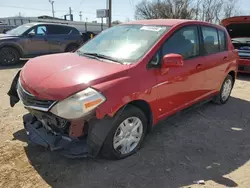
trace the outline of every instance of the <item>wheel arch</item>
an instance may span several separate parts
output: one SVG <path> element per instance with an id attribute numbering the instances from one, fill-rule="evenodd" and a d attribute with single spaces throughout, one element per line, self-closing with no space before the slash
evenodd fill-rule
<path id="1" fill-rule="evenodd" d="M 140 99 L 136 100 L 134 100 L 129 102 L 121 107 L 115 112 L 114 116 L 118 114 L 119 112 L 122 113 L 123 109 L 126 108 L 127 105 L 131 105 L 136 107 L 140 109 L 143 112 L 147 119 L 147 128 L 148 132 L 152 131 L 154 119 L 153 120 L 153 116 L 154 118 L 152 110 L 149 103 L 147 101 Z"/>
<path id="2" fill-rule="evenodd" d="M 20 57 L 23 57 L 23 53 L 24 54 L 22 49 L 17 45 L 9 43 L 5 44 L 0 46 L 0 50 L 5 47 L 8 47 L 13 48 L 19 52 Z"/>

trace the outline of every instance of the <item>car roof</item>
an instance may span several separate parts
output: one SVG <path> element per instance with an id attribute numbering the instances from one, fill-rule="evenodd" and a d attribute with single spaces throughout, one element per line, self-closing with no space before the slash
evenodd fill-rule
<path id="1" fill-rule="evenodd" d="M 23 24 L 26 25 L 33 25 L 31 26 L 40 25 L 48 25 L 63 26 L 76 28 L 74 26 L 65 24 L 55 23 L 41 22 L 30 22 L 32 23 Z"/>
<path id="2" fill-rule="evenodd" d="M 148 20 L 140 20 L 129 22 L 123 23 L 126 24 L 134 24 L 151 25 L 156 25 L 167 26 L 171 26 L 178 25 L 183 23 L 198 24 L 203 24 L 208 25 L 222 29 L 223 27 L 219 25 L 209 23 L 209 22 L 200 21 L 196 20 L 180 19 L 150 19 Z"/>

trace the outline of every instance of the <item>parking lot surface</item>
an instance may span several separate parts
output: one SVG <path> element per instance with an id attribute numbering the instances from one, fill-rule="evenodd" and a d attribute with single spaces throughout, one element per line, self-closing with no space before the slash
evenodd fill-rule
<path id="1" fill-rule="evenodd" d="M 208 103 L 180 115 L 180 116 L 168 119 L 160 123 L 152 133 L 148 135 L 140 151 L 131 157 L 118 161 L 112 161 L 101 159 L 79 159 L 73 160 L 62 157 L 55 153 L 48 151 L 41 147 L 33 145 L 27 145 L 28 140 L 22 126 L 22 115 L 26 112 L 20 103 L 12 109 L 9 105 L 9 99 L 6 93 L 14 76 L 20 67 L 12 68 L 0 68 L 0 163 L 0 187 L 11 187 L 15 188 L 22 187 L 52 187 L 117 188 L 162 187 L 166 188 L 185 187 L 249 187 L 250 183 L 250 86 L 250 75 L 240 75 L 237 81 L 231 97 L 227 104 L 221 106 Z M 206 185 L 198 185 L 194 182 L 198 180 L 204 180 Z"/>

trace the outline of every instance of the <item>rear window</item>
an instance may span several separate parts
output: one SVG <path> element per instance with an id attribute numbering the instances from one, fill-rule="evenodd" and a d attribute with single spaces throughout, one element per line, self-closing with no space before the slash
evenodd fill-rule
<path id="1" fill-rule="evenodd" d="M 220 52 L 219 43 L 218 35 L 217 33 L 217 29 L 215 28 L 210 27 L 206 27 L 202 26 L 202 30 L 204 45 L 205 54 L 207 55 L 214 54 Z"/>

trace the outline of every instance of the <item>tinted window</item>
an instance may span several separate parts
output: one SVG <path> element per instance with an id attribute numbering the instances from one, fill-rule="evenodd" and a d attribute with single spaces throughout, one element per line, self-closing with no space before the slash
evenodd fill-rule
<path id="1" fill-rule="evenodd" d="M 227 50 L 226 35 L 224 31 L 218 30 L 219 37 L 220 51 L 226 51 Z"/>
<path id="2" fill-rule="evenodd" d="M 36 34 L 39 35 L 46 35 L 47 31 L 47 30 L 46 26 L 37 26 L 37 30 Z"/>
<path id="3" fill-rule="evenodd" d="M 64 26 L 60 27 L 60 32 L 58 33 L 63 34 L 69 34 L 71 32 L 72 28 L 68 27 L 62 27 Z"/>
<path id="4" fill-rule="evenodd" d="M 71 28 L 72 30 L 70 34 L 74 34 L 79 35 L 80 33 L 77 29 L 73 28 Z"/>
<path id="5" fill-rule="evenodd" d="M 191 27 L 186 27 L 181 29 L 175 33 L 167 40 L 163 46 L 163 55 L 165 55 L 171 53 L 182 54 L 185 59 L 197 56 L 199 55 L 199 44 L 198 31 L 196 26 L 189 26 Z"/>
<path id="6" fill-rule="evenodd" d="M 218 38 L 217 30 L 216 28 L 208 27 L 202 27 L 203 39 L 204 43 L 204 47 L 205 53 L 206 55 L 218 53 L 220 51 L 219 47 L 219 43 Z"/>
<path id="7" fill-rule="evenodd" d="M 71 28 L 69 27 L 59 26 L 53 25 L 49 25 L 48 28 L 48 35 L 56 35 L 65 34 L 69 34 L 71 30 Z"/>

